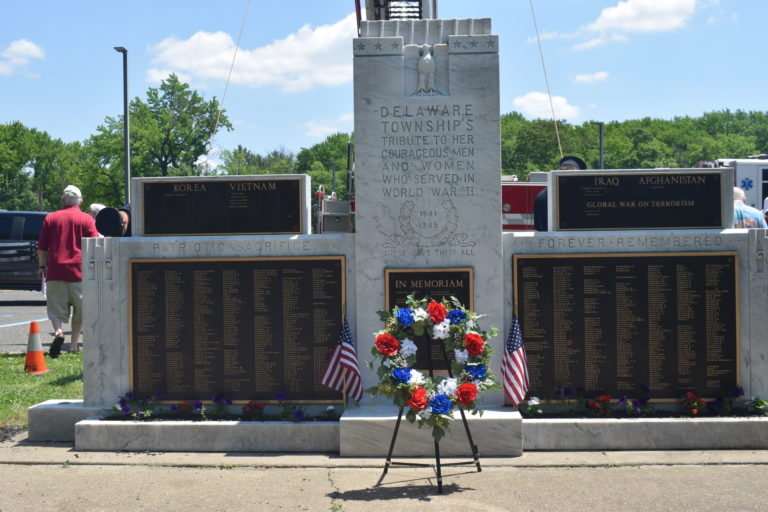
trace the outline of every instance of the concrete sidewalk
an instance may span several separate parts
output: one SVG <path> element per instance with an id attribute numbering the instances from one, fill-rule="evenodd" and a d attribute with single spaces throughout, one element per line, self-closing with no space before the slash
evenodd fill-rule
<path id="1" fill-rule="evenodd" d="M 445 510 L 482 511 L 523 510 L 548 511 L 636 510 L 646 512 L 668 510 L 765 510 L 764 497 L 759 493 L 768 478 L 768 451 L 578 452 L 528 452 L 517 458 L 481 457 L 482 473 L 471 466 L 443 467 L 443 494 L 437 494 L 434 468 L 391 468 L 380 486 L 376 485 L 382 473 L 383 460 L 312 454 L 76 452 L 69 443 L 29 443 L 25 431 L 0 444 L 0 512 L 51 509 L 67 511 L 116 510 L 309 510 L 332 511 Z M 434 459 L 415 459 L 423 463 L 432 464 Z"/>

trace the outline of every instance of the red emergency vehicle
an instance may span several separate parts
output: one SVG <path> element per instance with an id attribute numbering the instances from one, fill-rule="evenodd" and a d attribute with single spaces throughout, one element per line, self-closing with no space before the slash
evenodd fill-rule
<path id="1" fill-rule="evenodd" d="M 534 202 L 536 197 L 540 191 L 546 188 L 546 183 L 517 181 L 511 176 L 502 176 L 502 227 L 505 231 L 528 230 L 535 230 L 533 213 L 534 209 Z"/>

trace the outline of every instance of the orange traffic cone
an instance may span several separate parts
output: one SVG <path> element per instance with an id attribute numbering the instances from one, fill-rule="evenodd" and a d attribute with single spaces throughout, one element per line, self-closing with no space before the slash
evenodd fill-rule
<path id="1" fill-rule="evenodd" d="M 46 366 L 44 354 L 40 340 L 38 323 L 36 321 L 32 321 L 30 325 L 29 335 L 25 363 L 25 372 L 36 375 L 48 373 L 48 370 Z"/>

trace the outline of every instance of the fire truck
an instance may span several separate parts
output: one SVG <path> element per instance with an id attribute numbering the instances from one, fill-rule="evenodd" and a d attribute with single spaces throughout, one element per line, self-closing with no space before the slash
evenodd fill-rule
<path id="1" fill-rule="evenodd" d="M 516 176 L 501 175 L 502 192 L 501 196 L 502 202 L 502 227 L 503 231 L 535 230 L 533 213 L 535 199 L 539 192 L 546 188 L 546 173 L 531 173 L 530 182 L 518 181 Z"/>

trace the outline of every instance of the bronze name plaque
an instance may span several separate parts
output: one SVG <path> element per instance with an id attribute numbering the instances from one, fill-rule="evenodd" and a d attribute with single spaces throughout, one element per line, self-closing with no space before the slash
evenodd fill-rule
<path id="1" fill-rule="evenodd" d="M 738 262 L 736 253 L 656 253 L 616 255 L 597 254 L 560 256 L 522 255 L 514 257 L 515 302 L 526 350 L 531 386 L 530 394 L 543 398 L 556 398 L 565 389 L 589 397 L 607 393 L 615 398 L 648 396 L 653 399 L 679 400 L 687 390 L 705 396 L 722 396 L 733 391 L 739 383 L 738 338 Z"/>
<path id="2" fill-rule="evenodd" d="M 182 180 L 146 181 L 142 183 L 143 224 L 145 236 L 194 235 L 278 234 L 300 234 L 302 227 L 302 206 L 301 183 L 300 178 L 270 179 L 243 179 L 211 180 L 186 178 Z"/>
<path id="3" fill-rule="evenodd" d="M 460 301 L 463 306 L 471 310 L 474 308 L 473 293 L 473 268 L 431 268 L 429 269 L 385 269 L 386 295 L 386 308 L 389 312 L 396 306 L 405 307 L 407 296 L 415 292 L 417 299 L 428 297 L 438 301 L 454 297 Z M 431 347 L 433 370 L 448 370 L 448 364 L 443 356 L 442 347 L 437 343 L 433 343 Z M 417 354 L 416 367 L 423 370 L 428 369 L 430 363 L 425 352 L 420 345 Z"/>
<path id="4" fill-rule="evenodd" d="M 131 390 L 140 395 L 161 392 L 165 401 L 199 400 L 206 401 L 218 393 L 236 401 L 274 401 L 280 392 L 293 402 L 329 402 L 342 400 L 341 394 L 320 384 L 321 376 L 342 329 L 345 294 L 345 257 L 329 257 L 236 259 L 131 260 L 129 266 Z"/>
<path id="5" fill-rule="evenodd" d="M 717 172 L 644 173 L 591 171 L 587 173 L 557 175 L 557 205 L 556 230 L 660 229 L 693 229 L 729 227 L 723 225 L 723 209 L 721 187 L 721 174 Z"/>

